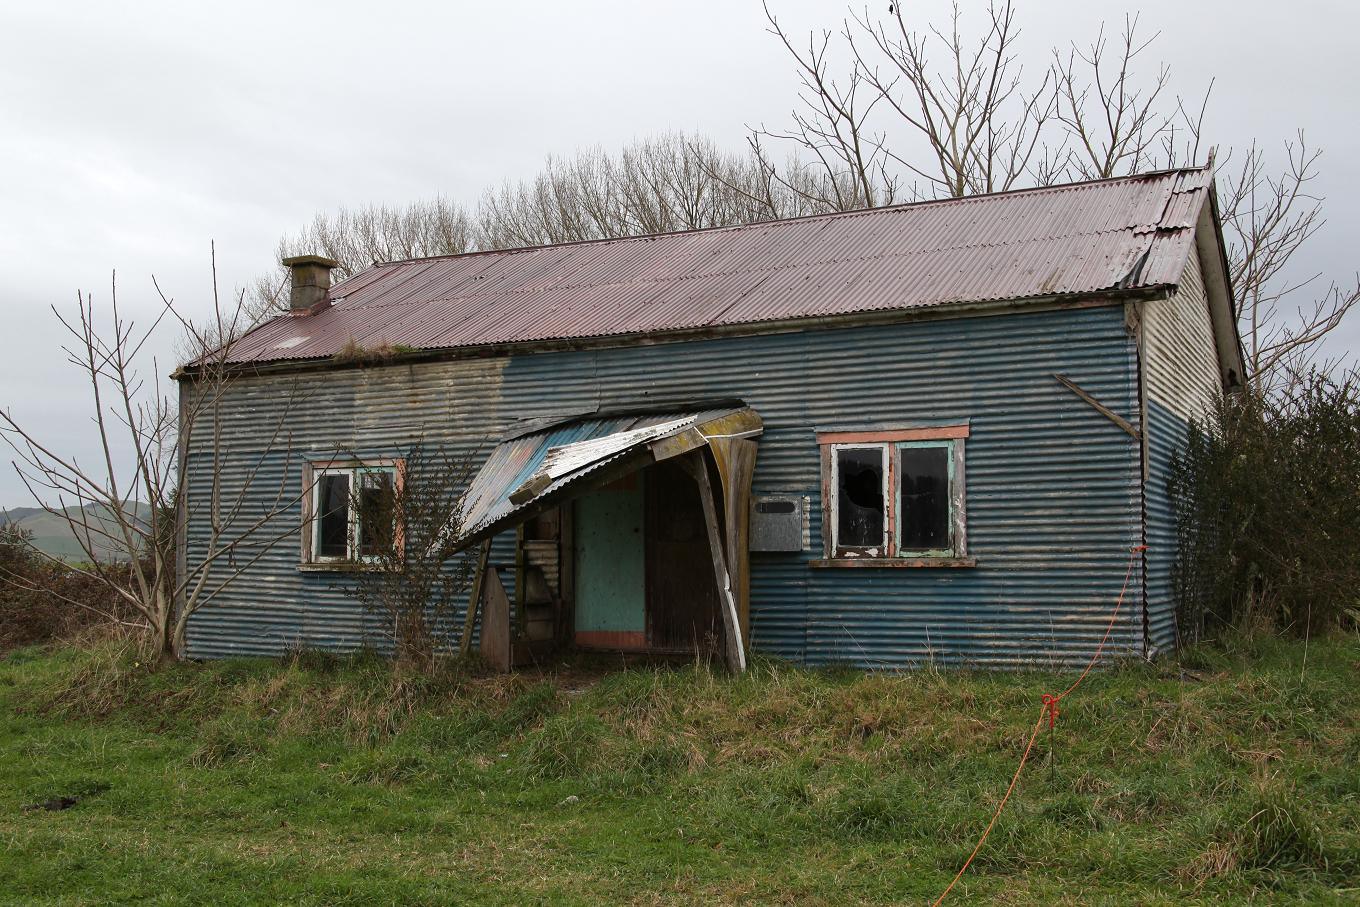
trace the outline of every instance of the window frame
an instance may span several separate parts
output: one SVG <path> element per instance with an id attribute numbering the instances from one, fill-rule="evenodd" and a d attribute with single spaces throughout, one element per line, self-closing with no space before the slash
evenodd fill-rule
<path id="1" fill-rule="evenodd" d="M 392 528 L 393 536 L 392 540 L 399 551 L 401 547 L 402 537 L 400 527 L 396 526 L 398 517 L 395 508 L 398 487 L 397 466 L 380 466 L 362 465 L 353 470 L 351 501 L 362 505 L 364 488 L 363 476 L 384 475 L 390 477 L 389 490 L 393 497 Z M 352 527 L 352 542 L 354 561 L 366 563 L 377 563 L 380 555 L 363 555 L 364 535 L 364 509 L 359 505 L 353 514 Z"/>
<path id="2" fill-rule="evenodd" d="M 862 557 L 882 557 L 878 550 L 888 551 L 891 543 L 890 463 L 891 455 L 888 445 L 881 443 L 838 443 L 831 445 L 831 489 L 838 508 L 833 513 L 831 528 L 833 550 L 848 552 L 843 556 Z M 840 521 L 839 516 L 839 460 L 837 452 L 842 450 L 879 450 L 882 469 L 882 490 L 884 505 L 882 539 L 878 545 L 858 546 L 841 546 L 839 540 Z"/>
<path id="3" fill-rule="evenodd" d="M 405 459 L 384 457 L 307 462 L 304 467 L 304 484 L 300 562 L 300 569 L 342 570 L 347 569 L 377 569 L 379 556 L 361 554 L 360 547 L 362 536 L 362 509 L 355 506 L 356 497 L 360 491 L 362 474 L 384 473 L 392 476 L 393 495 L 399 495 L 404 482 Z M 349 482 L 346 527 L 346 554 L 342 556 L 320 555 L 320 536 L 321 500 L 322 479 L 328 475 L 347 475 Z M 402 527 L 398 525 L 393 529 L 399 549 L 402 544 Z"/>
<path id="4" fill-rule="evenodd" d="M 960 439 L 928 439 L 894 442 L 892 446 L 893 466 L 893 477 L 896 481 L 894 503 L 896 512 L 893 525 L 893 556 L 901 558 L 949 558 L 961 556 L 954 543 L 958 533 L 955 497 L 957 460 L 956 453 Z M 907 549 L 902 546 L 903 531 L 901 497 L 901 453 L 904 448 L 919 449 L 943 449 L 947 451 L 946 468 L 947 483 L 946 496 L 946 529 L 948 544 L 945 548 L 925 549 Z"/>
<path id="5" fill-rule="evenodd" d="M 344 563 L 352 560 L 351 555 L 354 548 L 354 518 L 352 504 L 354 492 L 354 470 L 350 468 L 329 467 L 315 471 L 314 480 L 309 492 L 311 499 L 311 536 L 312 542 L 309 560 L 312 563 Z M 346 535 L 345 554 L 340 556 L 321 554 L 322 535 L 320 525 L 323 516 L 322 499 L 324 480 L 329 476 L 341 475 L 347 477 L 347 490 L 345 508 Z"/>
<path id="6" fill-rule="evenodd" d="M 813 567 L 951 567 L 976 565 L 976 560 L 967 553 L 965 451 L 971 427 L 966 423 L 908 428 L 874 429 L 859 431 L 817 431 L 816 436 L 821 455 L 822 473 L 822 494 L 823 558 L 810 562 Z M 902 536 L 900 496 L 901 451 L 911 448 L 942 448 L 948 450 L 948 547 L 935 549 L 904 549 L 899 546 Z M 836 451 L 849 448 L 878 448 L 885 451 L 884 542 L 882 546 L 841 546 L 839 538 L 839 459 Z"/>

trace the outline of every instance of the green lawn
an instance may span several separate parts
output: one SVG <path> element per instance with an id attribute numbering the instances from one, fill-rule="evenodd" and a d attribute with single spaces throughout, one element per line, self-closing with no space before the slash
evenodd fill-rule
<path id="1" fill-rule="evenodd" d="M 695 667 L 604 672 L 576 665 L 548 675 L 401 677 L 374 659 L 243 660 L 151 670 L 107 647 L 93 652 L 23 650 L 0 660 L 0 897 L 5 903 L 626 904 L 929 904 L 970 851 L 1008 781 L 1045 693 L 1062 688 L 1070 676 L 926 672 L 899 675 L 803 670 L 761 660 L 740 680 Z M 1005 815 L 949 904 L 1360 903 L 1360 642 L 1346 637 L 1303 645 L 1262 638 L 1187 654 L 1177 662 L 1097 673 L 1064 704 L 1053 756 L 1046 731 Z M 79 802 L 59 812 L 25 807 L 63 796 Z"/>

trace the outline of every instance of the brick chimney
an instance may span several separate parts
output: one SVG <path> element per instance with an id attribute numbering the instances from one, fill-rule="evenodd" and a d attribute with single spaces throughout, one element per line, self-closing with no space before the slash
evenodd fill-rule
<path id="1" fill-rule="evenodd" d="M 302 255 L 282 259 L 282 264 L 291 270 L 290 312 L 294 315 L 311 315 L 329 307 L 328 291 L 331 285 L 331 270 L 339 265 L 335 260 L 315 255 Z"/>

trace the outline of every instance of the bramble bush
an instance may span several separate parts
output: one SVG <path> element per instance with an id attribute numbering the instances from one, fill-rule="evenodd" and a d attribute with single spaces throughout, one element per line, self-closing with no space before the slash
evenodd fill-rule
<path id="1" fill-rule="evenodd" d="M 19 526 L 0 526 L 0 652 L 23 646 L 71 638 L 96 627 L 124 626 L 133 620 L 126 607 L 113 599 L 108 590 L 82 573 L 64 567 L 35 553 L 29 543 L 31 536 Z M 126 570 L 124 565 L 111 564 L 103 567 L 109 571 Z"/>

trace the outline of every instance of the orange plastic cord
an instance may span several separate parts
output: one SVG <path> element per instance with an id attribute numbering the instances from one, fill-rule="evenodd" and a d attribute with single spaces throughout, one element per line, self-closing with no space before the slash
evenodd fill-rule
<path id="1" fill-rule="evenodd" d="M 1008 787 L 974 849 L 943 892 L 932 903 L 931 907 L 939 907 L 964 874 L 984 845 L 1016 787 L 1046 717 L 1051 728 L 1055 725 L 1059 714 L 1058 703 L 1080 686 L 1098 661 L 1114 629 L 1132 574 L 1138 554 L 1148 549 L 1146 545 L 1131 547 L 1129 563 L 1121 590 L 1109 623 L 1102 639 L 1085 668 L 1076 680 L 1059 695 L 1046 694 L 1042 696 L 1042 705 L 1019 763 Z"/>

